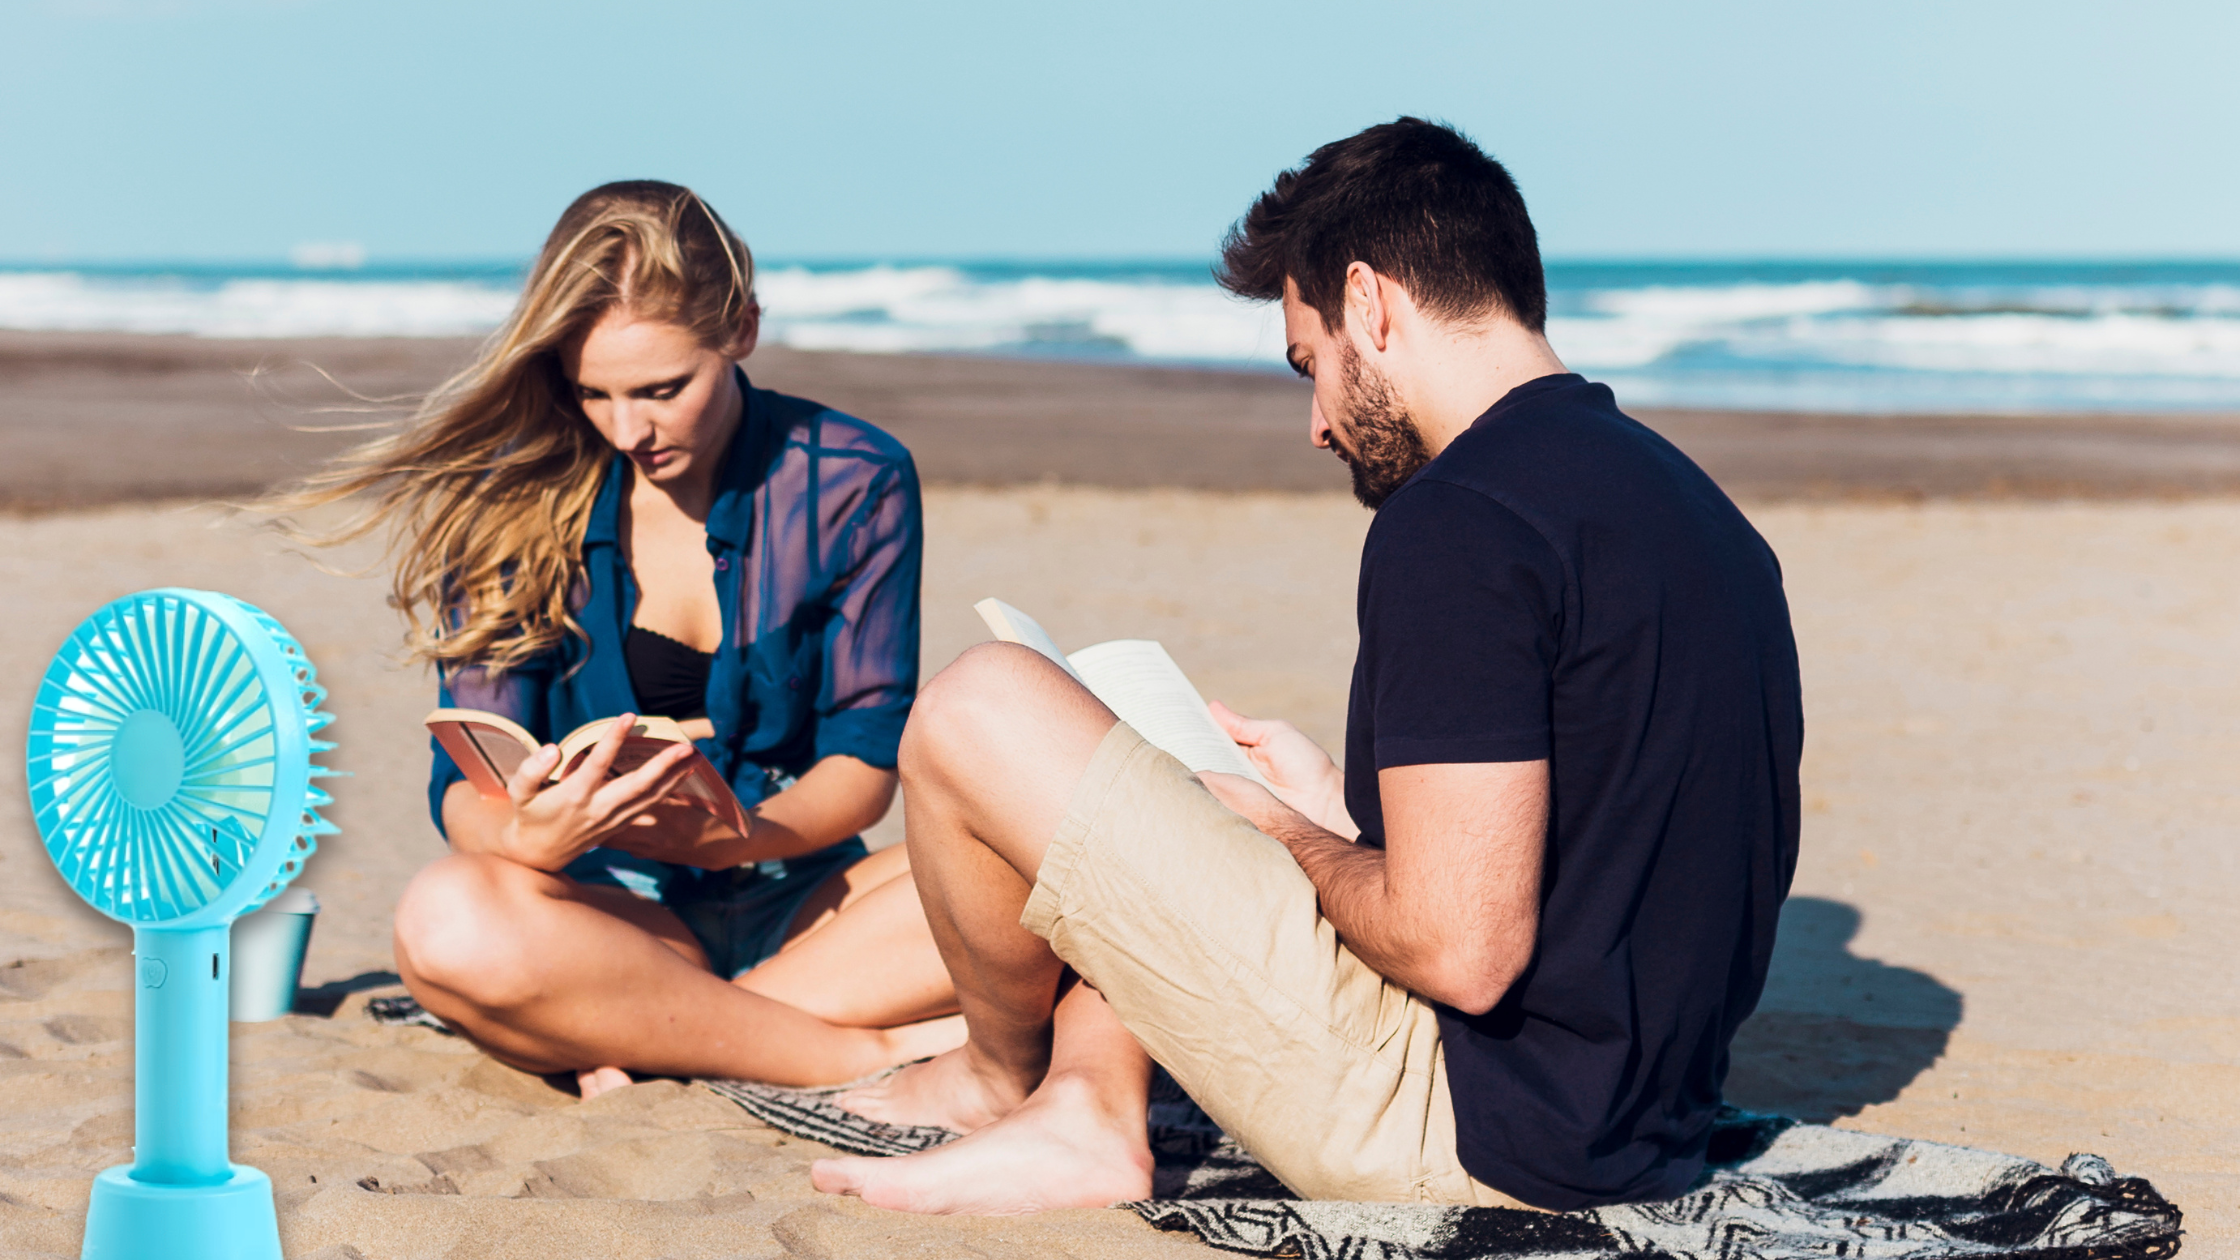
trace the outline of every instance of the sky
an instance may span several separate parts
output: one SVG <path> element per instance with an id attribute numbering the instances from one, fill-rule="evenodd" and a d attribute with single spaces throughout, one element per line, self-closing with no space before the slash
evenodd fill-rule
<path id="1" fill-rule="evenodd" d="M 1271 178 L 1320 144 L 1407 112 L 1455 123 L 1513 170 L 1552 258 L 2240 257 L 2240 6 L 2221 0 L 2114 5 L 2053 0 L 1884 0 L 1880 3 L 1373 3 L 1369 0 L 912 3 L 543 0 L 0 0 L 0 261 L 277 260 L 307 242 L 355 242 L 371 260 L 523 259 L 574 195 L 610 178 L 656 177 L 697 187 L 766 259 L 1201 258 Z"/>

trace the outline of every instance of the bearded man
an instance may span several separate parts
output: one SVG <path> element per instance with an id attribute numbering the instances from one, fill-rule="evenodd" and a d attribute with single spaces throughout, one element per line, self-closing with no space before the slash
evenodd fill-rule
<path id="1" fill-rule="evenodd" d="M 1313 381 L 1310 436 L 1349 464 L 1357 497 L 1377 513 L 1360 558 L 1358 640 L 1343 770 L 1291 725 L 1215 712 L 1276 790 L 1224 775 L 1191 776 L 1036 652 L 1001 643 L 970 650 L 920 693 L 900 749 L 912 872 L 971 1030 L 968 1046 L 844 1097 L 842 1105 L 891 1122 L 945 1126 L 970 1136 L 917 1156 L 820 1162 L 815 1184 L 903 1210 L 993 1212 L 1107 1204 L 1150 1194 L 1145 1094 L 1153 1060 L 1287 1187 L 1306 1197 L 1568 1208 L 1677 1196 L 1700 1175 L 1734 1033 L 1759 997 L 1796 854 L 1801 717 L 1796 654 L 1776 557 L 1725 495 L 1680 451 L 1618 410 L 1610 390 L 1568 373 L 1544 338 L 1545 286 L 1533 227 L 1508 172 L 1451 128 L 1404 118 L 1321 148 L 1260 198 L 1226 240 L 1222 278 L 1235 293 L 1282 303 L 1291 365 Z"/>

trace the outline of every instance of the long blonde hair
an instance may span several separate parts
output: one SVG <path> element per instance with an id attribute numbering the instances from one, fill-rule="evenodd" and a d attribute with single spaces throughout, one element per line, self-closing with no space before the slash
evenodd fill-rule
<path id="1" fill-rule="evenodd" d="M 483 345 L 474 363 L 436 388 L 397 431 L 367 442 L 261 505 L 274 513 L 289 513 L 367 495 L 365 510 L 335 530 L 297 536 L 330 546 L 388 527 L 394 578 L 389 602 L 406 616 L 406 652 L 446 670 L 473 663 L 502 673 L 581 633 L 570 612 L 570 593 L 582 571 L 581 542 L 612 448 L 584 418 L 560 366 L 560 352 L 614 307 L 684 327 L 711 348 L 732 346 L 755 311 L 752 257 L 742 240 L 691 189 L 656 181 L 625 181 L 594 188 L 571 204 L 545 242 L 510 318 Z"/>

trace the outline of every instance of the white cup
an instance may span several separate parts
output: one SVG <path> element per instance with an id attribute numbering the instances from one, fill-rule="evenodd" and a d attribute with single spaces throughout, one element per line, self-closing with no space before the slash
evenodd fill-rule
<path id="1" fill-rule="evenodd" d="M 262 1022 L 288 1015 L 294 1004 L 312 925 L 320 907 L 316 896 L 308 889 L 291 885 L 259 910 L 236 921 L 231 932 L 230 1018 L 236 1022 Z"/>

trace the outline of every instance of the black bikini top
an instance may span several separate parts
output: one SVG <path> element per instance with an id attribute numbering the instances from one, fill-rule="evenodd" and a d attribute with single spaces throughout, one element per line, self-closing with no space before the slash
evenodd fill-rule
<path id="1" fill-rule="evenodd" d="M 668 717 L 679 721 L 707 716 L 705 695 L 714 656 L 641 626 L 630 626 L 624 644 L 626 669 L 641 714 Z"/>

